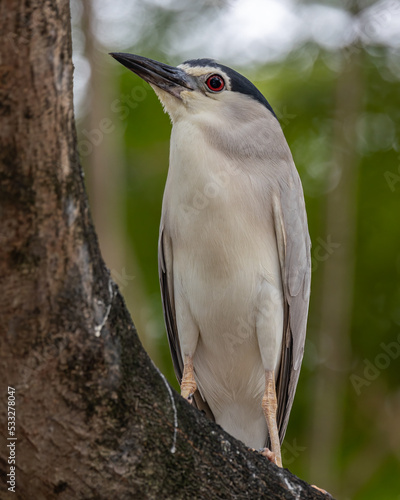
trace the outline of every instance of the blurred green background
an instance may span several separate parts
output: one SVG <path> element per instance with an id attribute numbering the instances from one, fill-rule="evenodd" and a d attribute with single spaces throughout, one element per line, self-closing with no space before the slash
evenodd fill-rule
<path id="1" fill-rule="evenodd" d="M 303 183 L 312 242 L 312 293 L 304 363 L 283 449 L 283 464 L 306 481 L 319 485 L 340 499 L 400 499 L 400 230 L 400 84 L 400 3 L 395 1 L 356 1 L 306 2 L 262 0 L 232 1 L 134 0 L 71 0 L 75 73 L 75 101 L 81 159 L 84 166 L 91 207 L 104 258 L 124 296 L 147 352 L 177 390 L 163 322 L 157 270 L 157 240 L 163 190 L 168 166 L 170 123 L 151 88 L 107 55 L 111 51 L 135 53 L 173 64 L 195 57 L 211 57 L 238 70 L 252 80 L 269 100 L 281 123 Z"/>

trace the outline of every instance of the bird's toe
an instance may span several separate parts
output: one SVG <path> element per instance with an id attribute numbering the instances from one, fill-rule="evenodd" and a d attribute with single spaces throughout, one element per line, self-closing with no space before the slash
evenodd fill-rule
<path id="1" fill-rule="evenodd" d="M 315 485 L 311 485 L 311 486 L 319 491 L 324 494 L 327 495 L 331 496 L 330 493 L 323 489 L 318 487 L 318 486 Z"/>
<path id="2" fill-rule="evenodd" d="M 277 463 L 276 460 L 276 456 L 274 452 L 273 452 L 268 448 L 263 448 L 259 450 L 260 454 L 265 457 L 270 461 L 275 464 Z"/>

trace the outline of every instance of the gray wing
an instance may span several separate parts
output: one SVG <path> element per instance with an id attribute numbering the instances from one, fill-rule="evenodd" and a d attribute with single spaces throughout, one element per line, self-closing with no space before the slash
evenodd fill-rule
<path id="1" fill-rule="evenodd" d="M 183 363 L 180 346 L 176 322 L 174 297 L 173 290 L 173 269 L 172 246 L 170 241 L 161 227 L 159 239 L 158 256 L 158 265 L 162 302 L 165 322 L 170 350 L 174 368 L 175 374 L 180 385 L 181 384 L 183 369 Z"/>
<path id="2" fill-rule="evenodd" d="M 311 269 L 310 242 L 302 185 L 296 169 L 293 163 L 288 183 L 282 182 L 279 186 L 280 191 L 273 203 L 275 230 L 277 239 L 284 296 L 284 327 L 282 349 L 280 366 L 276 385 L 278 406 L 277 411 L 277 421 L 281 443 L 284 438 L 300 372 L 304 349 L 310 292 Z"/>
<path id="3" fill-rule="evenodd" d="M 169 345 L 175 373 L 179 384 L 181 384 L 184 364 L 182 358 L 176 320 L 174 296 L 173 275 L 173 250 L 172 243 L 165 228 L 161 225 L 158 252 L 158 262 L 159 276 L 164 317 Z M 207 403 L 197 390 L 194 395 L 194 406 L 205 413 L 210 419 L 214 420 L 214 417 Z"/>

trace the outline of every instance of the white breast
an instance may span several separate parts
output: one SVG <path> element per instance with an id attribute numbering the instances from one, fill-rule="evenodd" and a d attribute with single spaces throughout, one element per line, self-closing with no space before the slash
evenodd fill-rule
<path id="1" fill-rule="evenodd" d="M 217 422 L 233 435 L 253 447 L 264 447 L 267 430 L 261 407 L 261 400 L 264 390 L 264 369 L 276 369 L 281 349 L 283 310 L 280 270 L 269 198 L 268 176 L 229 161 L 226 156 L 210 148 L 200 130 L 190 123 L 182 122 L 174 125 L 171 140 L 170 168 L 163 201 L 163 225 L 171 236 L 173 253 L 174 293 L 179 337 L 182 349 L 194 350 L 194 364 L 196 379 L 200 390 L 209 404 Z M 187 140 L 174 141 L 174 134 L 184 136 Z M 184 125 L 185 133 L 178 129 Z"/>

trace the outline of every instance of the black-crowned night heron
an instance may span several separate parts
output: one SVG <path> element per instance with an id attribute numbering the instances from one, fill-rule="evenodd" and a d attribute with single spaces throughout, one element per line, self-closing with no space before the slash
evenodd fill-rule
<path id="1" fill-rule="evenodd" d="M 151 85 L 172 120 L 169 170 L 163 200 L 159 245 L 159 270 L 165 319 L 171 353 L 182 396 L 204 411 L 228 432 L 252 448 L 272 448 L 264 454 L 281 466 L 280 446 L 285 434 L 301 367 L 306 331 L 310 286 L 310 242 L 302 186 L 290 151 L 277 118 L 268 102 L 252 83 L 237 72 L 210 59 L 190 60 L 175 68 L 137 55 L 113 53 L 113 57 Z"/>

